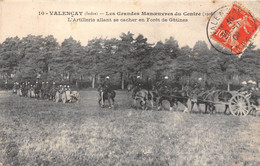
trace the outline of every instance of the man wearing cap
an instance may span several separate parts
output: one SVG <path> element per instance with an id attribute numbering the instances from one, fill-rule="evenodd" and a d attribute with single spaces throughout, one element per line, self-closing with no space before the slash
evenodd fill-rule
<path id="1" fill-rule="evenodd" d="M 141 78 L 142 77 L 138 75 L 136 78 L 136 81 L 134 85 L 135 85 L 135 89 L 134 87 L 132 97 L 134 98 L 136 93 L 142 89 L 143 87 L 143 83 Z"/>
<path id="2" fill-rule="evenodd" d="M 52 101 L 55 97 L 56 91 L 57 90 L 56 87 L 56 83 L 54 82 L 53 81 L 52 86 L 50 89 L 50 98 Z"/>
<path id="3" fill-rule="evenodd" d="M 248 82 L 248 94 L 250 94 L 254 91 L 256 87 L 253 85 L 256 84 L 254 81 L 250 80 Z"/>
<path id="4" fill-rule="evenodd" d="M 35 88 L 35 92 L 36 98 L 39 98 L 40 96 L 41 84 L 37 81 L 36 80 Z"/>
<path id="5" fill-rule="evenodd" d="M 42 82 L 41 91 L 41 98 L 44 98 L 45 94 L 46 94 L 45 89 L 46 89 L 46 85 L 45 82 Z"/>
<path id="6" fill-rule="evenodd" d="M 14 94 L 17 93 L 17 86 L 16 81 L 13 85 L 13 92 Z"/>
<path id="7" fill-rule="evenodd" d="M 246 81 L 243 81 L 242 84 L 243 87 L 238 90 L 238 91 L 243 93 L 243 94 L 248 92 L 249 87 L 248 86 Z"/>
<path id="8" fill-rule="evenodd" d="M 159 92 L 164 95 L 170 95 L 170 87 L 171 89 L 169 81 L 169 78 L 166 74 L 166 76 L 164 76 L 164 78 L 161 83 L 159 88 Z"/>
<path id="9" fill-rule="evenodd" d="M 110 80 L 110 77 L 108 76 L 107 75 L 102 85 L 103 88 L 104 86 L 105 90 L 105 91 L 109 92 L 113 89 L 110 88 L 112 88 Z"/>
<path id="10" fill-rule="evenodd" d="M 69 85 L 65 85 L 65 87 L 64 88 L 67 99 L 68 102 L 71 102 L 71 89 Z"/>

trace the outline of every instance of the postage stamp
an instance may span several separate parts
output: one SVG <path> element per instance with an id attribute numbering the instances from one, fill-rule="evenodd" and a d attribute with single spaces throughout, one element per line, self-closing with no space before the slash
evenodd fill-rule
<path id="1" fill-rule="evenodd" d="M 219 25 L 214 32 L 210 37 L 219 43 L 233 53 L 239 56 L 245 49 L 250 40 L 256 33 L 259 27 L 260 23 L 260 21 L 253 17 L 251 13 L 242 8 L 236 4 L 233 4 L 232 8 L 230 10 Z"/>

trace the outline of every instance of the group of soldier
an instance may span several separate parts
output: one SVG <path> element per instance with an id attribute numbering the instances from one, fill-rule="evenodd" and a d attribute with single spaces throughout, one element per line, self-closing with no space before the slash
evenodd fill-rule
<path id="1" fill-rule="evenodd" d="M 58 85 L 54 82 L 49 83 L 47 80 L 47 82 L 43 82 L 39 83 L 37 80 L 35 83 L 33 83 L 29 81 L 24 81 L 26 82 L 15 82 L 13 86 L 13 93 L 14 93 L 20 96 L 36 98 L 41 99 L 48 99 L 53 100 L 55 99 L 55 95 L 57 91 L 69 90 L 70 92 L 70 86 L 68 85 L 61 85 L 63 84 Z"/>
<path id="2" fill-rule="evenodd" d="M 251 96 L 259 96 L 259 88 L 257 87 L 257 83 L 255 81 L 250 80 L 248 81 L 247 82 L 245 81 L 242 82 L 243 87 L 238 91 L 245 95 L 249 97 L 249 96 L 253 95 Z"/>

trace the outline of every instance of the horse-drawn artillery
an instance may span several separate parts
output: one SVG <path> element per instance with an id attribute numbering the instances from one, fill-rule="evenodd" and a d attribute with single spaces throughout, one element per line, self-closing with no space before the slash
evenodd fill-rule
<path id="1" fill-rule="evenodd" d="M 255 111 L 255 112 L 260 110 L 259 104 L 260 102 L 260 95 L 258 94 L 244 92 L 234 91 L 227 91 L 219 90 L 211 89 L 213 90 L 204 91 L 199 94 L 191 95 L 186 97 L 184 96 L 172 96 L 177 99 L 175 100 L 177 101 L 184 98 L 190 99 L 191 103 L 191 107 L 190 110 L 191 112 L 194 105 L 195 104 L 197 104 L 199 109 L 199 104 L 204 104 L 205 106 L 205 114 L 207 110 L 207 108 L 212 112 L 216 111 L 216 105 L 220 105 L 225 106 L 225 110 L 224 112 L 225 114 L 228 108 L 233 116 L 247 116 L 251 111 Z"/>
<path id="2" fill-rule="evenodd" d="M 78 91 L 72 91 L 66 88 L 62 88 L 64 87 L 61 88 L 56 91 L 55 98 L 54 97 L 56 103 L 57 102 L 62 101 L 63 103 L 70 102 L 74 102 L 78 103 L 80 100 L 80 95 Z"/>
<path id="3" fill-rule="evenodd" d="M 260 97 L 259 92 L 248 92 L 242 91 L 244 92 L 236 91 L 231 91 L 215 90 L 213 91 L 208 91 L 208 93 L 203 93 L 206 94 L 206 95 L 204 99 L 200 99 L 196 102 L 203 103 L 204 103 L 206 108 L 205 112 L 207 108 L 207 105 L 211 112 L 212 111 L 216 111 L 216 105 L 220 105 L 225 106 L 224 114 L 225 112 L 226 114 L 227 109 L 229 109 L 231 114 L 235 116 L 247 116 L 251 111 L 255 111 L 255 112 L 259 110 Z"/>
<path id="4" fill-rule="evenodd" d="M 260 105 L 260 94 L 240 92 L 241 91 L 230 91 L 218 90 L 214 88 L 207 90 L 196 88 L 186 87 L 181 90 L 177 88 L 172 89 L 168 87 L 166 90 L 167 94 L 160 89 L 157 90 L 157 95 L 156 100 L 157 106 L 157 110 L 161 109 L 162 102 L 165 100 L 170 103 L 170 111 L 174 105 L 178 107 L 178 103 L 182 103 L 185 107 L 184 112 L 191 112 L 195 104 L 197 105 L 200 111 L 200 104 L 205 104 L 205 114 L 208 110 L 212 113 L 217 111 L 217 105 L 225 106 L 224 114 L 229 109 L 232 115 L 237 116 L 244 116 L 248 115 L 252 111 L 256 111 L 260 110 L 259 103 Z M 151 94 L 151 91 L 141 89 L 134 93 L 132 92 L 134 101 L 136 104 L 136 100 L 140 100 L 140 104 L 142 107 L 142 109 L 146 108 L 146 102 L 148 101 L 153 102 L 153 100 L 149 99 L 148 95 Z M 132 90 L 134 85 L 129 85 L 127 90 Z"/>

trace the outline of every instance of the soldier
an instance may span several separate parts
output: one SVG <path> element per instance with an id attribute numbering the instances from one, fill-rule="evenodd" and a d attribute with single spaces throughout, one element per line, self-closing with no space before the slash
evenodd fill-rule
<path id="1" fill-rule="evenodd" d="M 45 85 L 46 92 L 49 93 L 50 87 L 50 85 L 48 81 L 47 81 Z"/>
<path id="2" fill-rule="evenodd" d="M 134 99 L 135 94 L 143 88 L 143 83 L 141 78 L 142 77 L 138 75 L 136 81 L 134 85 L 135 85 L 135 89 L 134 87 L 132 96 Z"/>
<path id="3" fill-rule="evenodd" d="M 42 82 L 41 91 L 41 98 L 43 99 L 45 97 L 46 91 L 45 93 L 46 85 L 44 81 Z"/>
<path id="4" fill-rule="evenodd" d="M 53 100 L 54 100 L 57 89 L 56 87 L 56 83 L 54 82 L 53 81 L 52 86 L 50 89 L 50 99 Z"/>
<path id="5" fill-rule="evenodd" d="M 67 85 L 66 88 L 67 91 L 71 91 L 71 89 L 69 85 Z"/>
<path id="6" fill-rule="evenodd" d="M 249 94 L 253 92 L 255 88 L 253 84 L 255 82 L 251 80 L 249 80 L 248 83 L 248 89 L 247 90 Z"/>
<path id="7" fill-rule="evenodd" d="M 257 88 L 257 83 L 254 81 L 252 82 L 253 86 L 253 90 L 255 91 L 259 91 L 259 88 Z"/>
<path id="8" fill-rule="evenodd" d="M 164 78 L 161 83 L 159 88 L 159 92 L 164 95 L 170 95 L 170 87 L 171 89 L 169 81 L 169 78 L 166 74 L 166 76 L 164 76 Z"/>
<path id="9" fill-rule="evenodd" d="M 249 87 L 252 85 L 250 85 L 252 81 L 252 80 L 247 81 L 249 82 L 243 81 L 242 84 L 242 88 L 241 88 L 237 91 L 247 96 L 250 95 L 251 91 L 250 93 L 251 89 L 250 91 L 251 88 Z"/>
<path id="10" fill-rule="evenodd" d="M 108 76 L 106 76 L 105 80 L 102 82 L 100 86 L 105 89 L 104 90 L 104 91 L 109 92 L 112 90 L 111 82 L 110 81 L 110 77 Z"/>
<path id="11" fill-rule="evenodd" d="M 14 82 L 13 89 L 13 94 L 16 94 L 17 92 L 17 86 L 16 82 Z"/>

